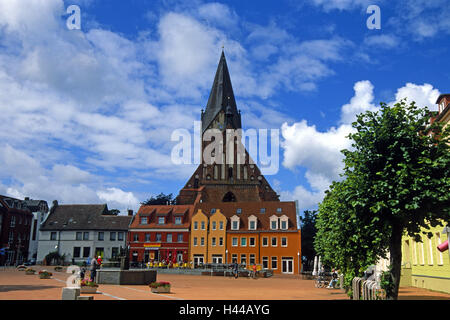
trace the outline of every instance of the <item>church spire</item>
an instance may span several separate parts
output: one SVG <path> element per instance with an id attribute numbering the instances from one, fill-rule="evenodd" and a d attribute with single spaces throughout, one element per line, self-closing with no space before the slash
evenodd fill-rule
<path id="1" fill-rule="evenodd" d="M 241 128 L 241 119 L 240 114 L 237 109 L 236 103 L 230 77 L 224 52 L 222 47 L 222 52 L 212 87 L 206 108 L 202 118 L 202 132 L 204 133 L 211 123 L 221 111 L 226 113 L 232 127 L 232 128 L 237 129 Z"/>

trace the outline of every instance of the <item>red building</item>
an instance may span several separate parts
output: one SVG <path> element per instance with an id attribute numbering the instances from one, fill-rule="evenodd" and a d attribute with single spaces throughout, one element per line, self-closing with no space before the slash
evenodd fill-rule
<path id="1" fill-rule="evenodd" d="M 128 235 L 128 243 L 130 250 L 130 261 L 135 262 L 161 261 L 172 262 L 187 262 L 189 255 L 189 234 L 190 222 L 194 207 L 191 205 L 142 205 L 130 225 Z"/>
<path id="2" fill-rule="evenodd" d="M 30 233 L 33 215 L 22 200 L 0 195 L 0 248 L 8 248 L 4 251 L 4 255 L 0 254 L 0 265 L 14 265 L 23 263 L 27 259 L 30 237 Z"/>

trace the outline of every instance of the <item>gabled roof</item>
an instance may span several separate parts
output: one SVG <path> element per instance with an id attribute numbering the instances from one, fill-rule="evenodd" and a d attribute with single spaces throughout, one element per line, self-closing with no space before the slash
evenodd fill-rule
<path id="1" fill-rule="evenodd" d="M 204 133 L 208 127 L 222 109 L 225 112 L 231 113 L 232 117 L 233 128 L 237 129 L 241 128 L 241 120 L 240 115 L 237 109 L 233 90 L 230 77 L 224 52 L 222 51 L 221 57 L 218 66 L 210 94 L 205 111 L 202 116 L 202 133 Z"/>
<path id="2" fill-rule="evenodd" d="M 189 228 L 191 219 L 193 212 L 193 205 L 142 205 L 139 209 L 134 220 L 130 223 L 130 228 L 135 229 L 184 229 Z M 183 216 L 183 224 L 175 224 L 173 220 L 173 216 Z M 156 216 L 166 216 L 166 224 L 158 224 Z M 150 217 L 147 224 L 140 224 L 140 216 L 145 217 Z"/>
<path id="3" fill-rule="evenodd" d="M 122 230 L 126 231 L 132 218 L 131 216 L 113 215 L 103 214 L 108 212 L 107 204 L 99 204 L 97 205 L 89 204 L 87 205 L 59 205 L 53 208 L 52 209 L 48 217 L 40 229 L 42 231 L 53 230 L 57 231 L 72 230 Z"/>
<path id="4" fill-rule="evenodd" d="M 265 230 L 270 231 L 270 217 L 275 216 L 279 218 L 283 216 L 287 216 L 289 220 L 288 229 L 286 230 L 294 231 L 298 230 L 297 225 L 297 217 L 295 203 L 286 201 L 281 202 L 277 201 L 264 201 L 260 202 L 228 202 L 198 203 L 195 207 L 195 213 L 199 209 L 201 209 L 203 213 L 209 217 L 211 209 L 220 209 L 221 212 L 228 220 L 235 216 L 239 217 L 240 221 L 240 226 L 239 231 L 248 230 L 249 217 L 254 216 L 258 219 L 258 231 Z M 236 213 L 237 208 L 242 209 L 240 214 Z M 261 208 L 265 208 L 265 213 L 261 213 Z M 230 229 L 232 225 L 228 224 L 226 228 Z M 282 209 L 281 212 L 277 212 L 278 207 Z"/>

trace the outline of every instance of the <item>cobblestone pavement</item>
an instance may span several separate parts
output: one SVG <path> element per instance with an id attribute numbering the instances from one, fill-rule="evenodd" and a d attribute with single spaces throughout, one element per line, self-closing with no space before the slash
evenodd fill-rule
<path id="1" fill-rule="evenodd" d="M 346 294 L 337 289 L 315 288 L 313 280 L 301 280 L 299 276 L 277 275 L 270 278 L 261 278 L 257 279 L 243 278 L 235 279 L 231 277 L 159 274 L 157 280 L 172 282 L 171 294 L 157 294 L 151 293 L 149 287 L 144 285 L 100 285 L 98 289 L 99 293 L 93 295 L 95 300 L 170 300 L 174 299 L 183 300 L 307 300 L 348 300 Z M 61 300 L 62 288 L 66 286 L 66 280 L 70 274 L 59 272 L 55 272 L 52 267 L 46 267 L 54 276 L 50 279 L 39 279 L 38 275 L 26 275 L 25 272 L 12 269 L 0 269 L 0 300 Z M 450 295 L 417 288 L 401 288 L 398 299 L 418 299 L 422 300 L 435 299 L 450 299 Z M 44 269 L 36 266 L 37 271 Z"/>

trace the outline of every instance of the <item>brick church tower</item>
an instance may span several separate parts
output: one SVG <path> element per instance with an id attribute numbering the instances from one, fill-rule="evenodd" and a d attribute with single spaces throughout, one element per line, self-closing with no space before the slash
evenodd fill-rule
<path id="1" fill-rule="evenodd" d="M 201 117 L 202 126 L 201 133 L 201 143 L 202 159 L 201 163 L 182 189 L 177 198 L 177 204 L 186 204 L 220 202 L 244 202 L 279 201 L 279 197 L 269 184 L 257 166 L 251 159 L 247 151 L 241 142 L 241 133 L 239 129 L 242 129 L 240 112 L 237 108 L 230 77 L 224 52 L 222 52 L 206 108 Z"/>

